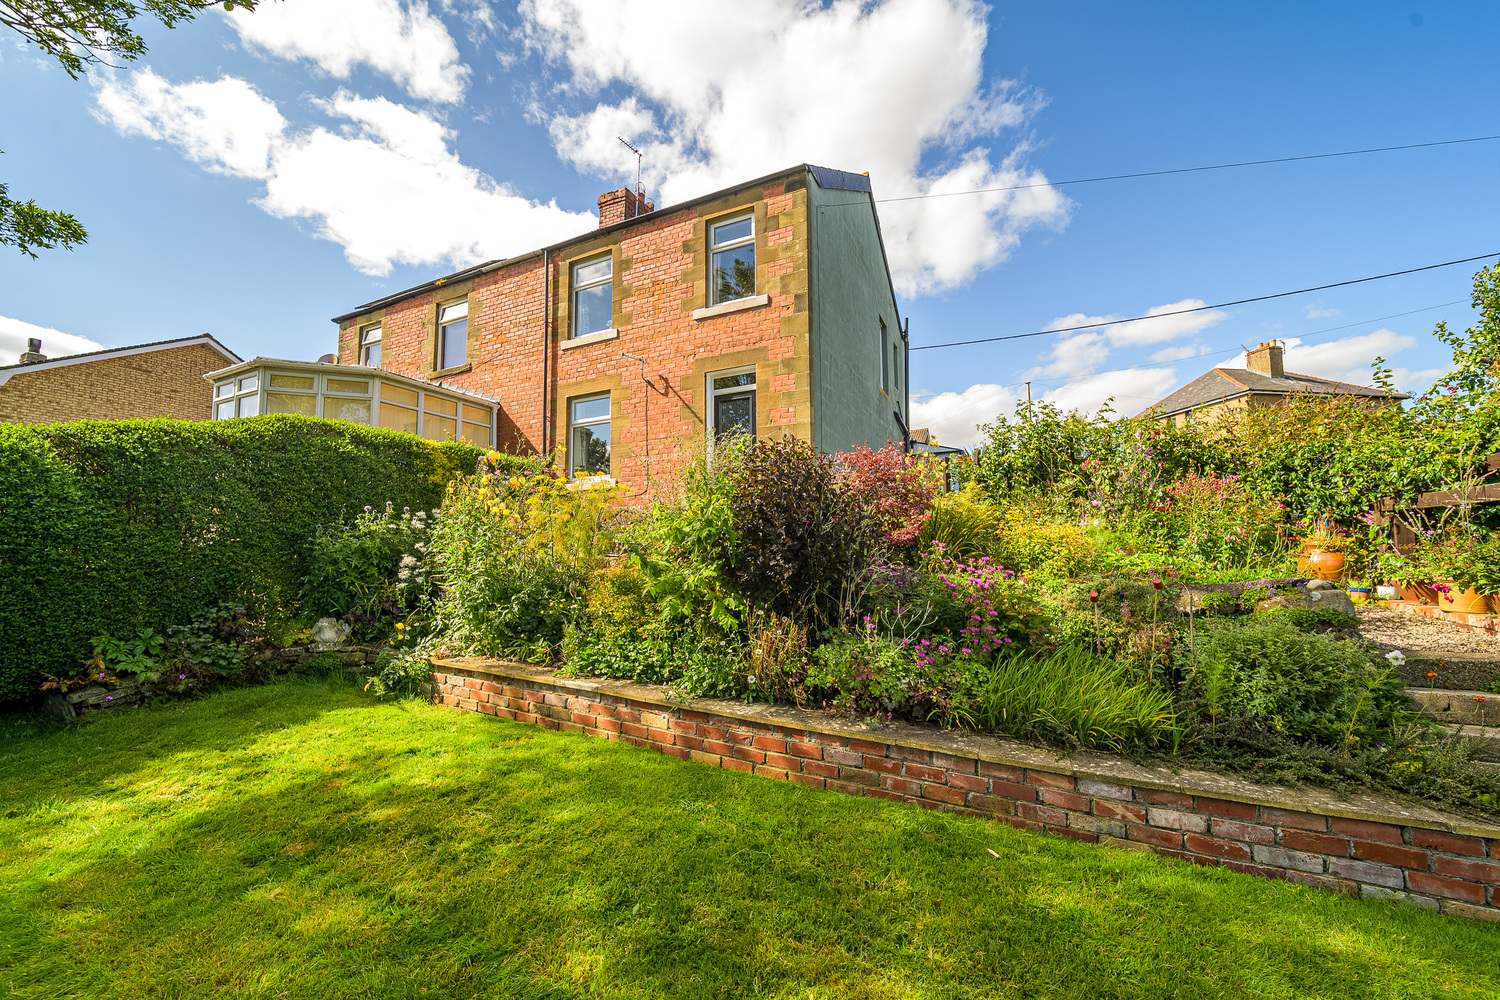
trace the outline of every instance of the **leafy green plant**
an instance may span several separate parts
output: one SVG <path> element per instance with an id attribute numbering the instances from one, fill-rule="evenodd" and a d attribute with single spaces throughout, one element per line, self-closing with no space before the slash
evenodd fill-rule
<path id="1" fill-rule="evenodd" d="M 1000 541 L 997 536 L 1002 524 L 999 513 L 986 502 L 977 483 L 970 482 L 959 490 L 937 496 L 918 538 L 917 550 L 927 551 L 936 543 L 942 545 L 945 552 L 959 558 L 1000 555 Z"/>
<path id="2" fill-rule="evenodd" d="M 425 510 L 397 509 L 392 501 L 381 507 L 366 505 L 349 523 L 335 522 L 320 526 L 310 542 L 305 560 L 306 570 L 300 594 L 304 606 L 312 615 L 342 615 L 357 609 L 366 610 L 391 598 L 404 562 L 415 563 L 426 548 L 428 514 Z"/>
<path id="3" fill-rule="evenodd" d="M 732 474 L 733 491 L 730 498 L 735 536 L 734 544 L 725 554 L 722 571 L 748 602 L 798 621 L 826 625 L 838 620 L 882 541 L 881 524 L 870 515 L 859 494 L 835 478 L 833 460 L 810 443 L 789 437 L 756 442 Z"/>
<path id="4" fill-rule="evenodd" d="M 1023 738 L 1065 742 L 1077 746 L 1111 750 L 1173 742 L 1179 731 L 1169 694 L 1144 682 L 1132 680 L 1122 664 L 1092 656 L 1087 650 L 1073 645 L 1050 652 L 1023 652 L 998 656 L 981 679 L 970 712 L 974 724 L 982 729 L 1009 733 Z"/>
<path id="5" fill-rule="evenodd" d="M 1371 737 L 1387 732 L 1409 710 L 1399 682 L 1392 678 L 1389 669 L 1353 642 L 1307 632 L 1281 617 L 1241 624 L 1227 623 L 1207 627 L 1198 635 L 1200 663 L 1222 663 L 1228 677 L 1221 702 L 1225 710 L 1249 717 L 1277 732 L 1337 747 L 1347 746 L 1351 738 Z"/>
<path id="6" fill-rule="evenodd" d="M 397 654 L 386 651 L 380 654 L 365 689 L 382 698 L 391 697 L 411 697 L 416 695 L 420 686 L 431 681 L 432 667 L 426 657 L 416 654 Z"/>
<path id="7" fill-rule="evenodd" d="M 107 635 L 96 636 L 91 640 L 94 645 L 92 666 L 112 672 L 136 675 L 147 675 L 158 672 L 162 669 L 167 640 L 153 629 L 148 628 L 140 631 L 133 637 L 119 638 Z"/>

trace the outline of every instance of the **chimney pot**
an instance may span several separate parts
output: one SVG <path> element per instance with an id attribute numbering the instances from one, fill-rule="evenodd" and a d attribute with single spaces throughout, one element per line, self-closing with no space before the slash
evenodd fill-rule
<path id="1" fill-rule="evenodd" d="M 1283 377 L 1285 373 L 1283 361 L 1283 347 L 1278 341 L 1260 342 L 1255 349 L 1247 353 L 1247 367 L 1251 371 L 1272 377 Z"/>
<path id="2" fill-rule="evenodd" d="M 654 210 L 654 203 L 645 200 L 643 196 L 625 187 L 603 194 L 598 198 L 599 226 L 603 228 L 638 217 Z"/>
<path id="3" fill-rule="evenodd" d="M 40 353 L 41 345 L 41 340 L 37 338 L 28 338 L 27 351 L 21 354 L 18 363 L 23 365 L 40 363 L 48 360 L 45 356 Z"/>

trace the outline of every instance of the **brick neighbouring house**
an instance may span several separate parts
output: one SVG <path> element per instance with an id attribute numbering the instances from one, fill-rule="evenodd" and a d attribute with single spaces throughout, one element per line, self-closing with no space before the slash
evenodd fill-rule
<path id="1" fill-rule="evenodd" d="M 787 432 L 829 451 L 902 440 L 908 405 L 907 351 L 868 176 L 803 164 L 660 210 L 625 188 L 601 196 L 599 229 L 516 257 L 488 262 L 365 305 L 338 318 L 340 365 L 374 367 L 498 399 L 497 448 L 544 453 L 567 446 L 570 473 L 610 476 L 634 487 L 671 479 L 691 441 L 734 427 L 762 436 Z"/>
<path id="2" fill-rule="evenodd" d="M 211 336 L 205 335 L 50 359 L 40 354 L 41 342 L 33 339 L 19 364 L 0 367 L 0 423 L 51 423 L 85 419 L 117 419 L 166 417 L 189 420 L 210 419 L 210 391 L 203 379 L 205 373 L 240 359 Z"/>
<path id="3" fill-rule="evenodd" d="M 1251 407 L 1281 404 L 1297 393 L 1359 396 L 1395 405 L 1409 397 L 1405 394 L 1286 372 L 1283 365 L 1283 346 L 1272 340 L 1261 344 L 1247 353 L 1247 369 L 1215 368 L 1142 411 L 1138 416 L 1172 421 L 1181 429 L 1191 419 L 1212 424 L 1234 413 Z"/>

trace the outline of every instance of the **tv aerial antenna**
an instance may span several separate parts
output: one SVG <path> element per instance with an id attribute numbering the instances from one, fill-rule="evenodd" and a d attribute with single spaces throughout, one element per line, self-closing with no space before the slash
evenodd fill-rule
<path id="1" fill-rule="evenodd" d="M 637 156 L 638 173 L 636 190 L 637 202 L 639 204 L 643 203 L 642 170 L 642 160 L 643 156 L 642 152 L 635 147 L 621 136 L 617 136 L 617 139 L 628 149 Z"/>

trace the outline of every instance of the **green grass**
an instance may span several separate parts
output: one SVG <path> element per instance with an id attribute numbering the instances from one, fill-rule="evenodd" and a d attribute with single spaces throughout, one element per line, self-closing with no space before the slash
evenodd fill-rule
<path id="1" fill-rule="evenodd" d="M 340 681 L 297 680 L 107 716 L 61 731 L 0 717 L 0 995 L 8 997 L 642 997 L 884 997 L 1487 997 L 1500 995 L 1500 929 L 1181 863 L 702 767 L 640 750 L 419 704 L 381 704 Z"/>

